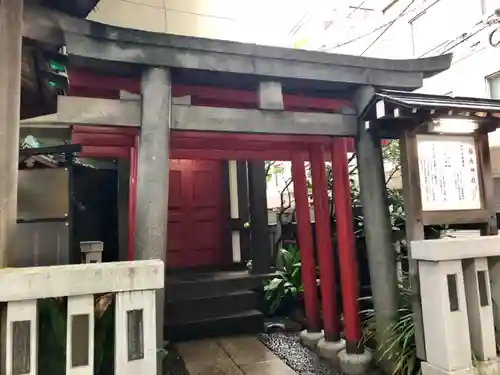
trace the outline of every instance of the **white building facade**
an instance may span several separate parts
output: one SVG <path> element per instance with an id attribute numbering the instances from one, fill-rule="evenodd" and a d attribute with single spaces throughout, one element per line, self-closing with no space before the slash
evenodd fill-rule
<path id="1" fill-rule="evenodd" d="M 472 0 L 464 1 L 442 0 L 423 0 L 415 12 L 407 14 L 395 22 L 401 24 L 388 31 L 379 45 L 375 43 L 366 55 L 387 56 L 388 49 L 399 49 L 400 45 L 405 44 L 406 48 L 401 48 L 401 53 L 405 54 L 396 57 L 405 58 L 410 57 L 417 58 L 452 52 L 454 56 L 449 70 L 426 80 L 421 92 L 432 94 L 500 99 L 500 47 L 493 47 L 489 40 L 490 33 L 500 25 L 492 23 L 496 11 L 500 6 L 500 0 Z M 500 131 L 490 134 L 490 146 L 492 154 L 492 168 L 495 185 L 496 211 L 500 213 Z M 393 9 L 391 17 L 397 17 L 400 9 Z M 400 3 L 400 8 L 411 0 Z M 408 45 L 411 50 L 408 55 Z"/>
<path id="2" fill-rule="evenodd" d="M 490 45 L 488 36 L 494 28 L 500 26 L 491 24 L 495 10 L 500 7 L 500 0 L 345 0 L 341 1 L 313 0 L 236 1 L 232 0 L 101 0 L 97 9 L 88 17 L 93 20 L 113 25 L 150 31 L 246 42 L 326 51 L 334 53 L 401 59 L 424 57 L 453 52 L 454 56 L 450 70 L 426 80 L 420 92 L 444 95 L 500 98 L 500 47 L 495 48 Z M 282 172 L 268 181 L 268 199 L 271 207 L 275 207 L 280 201 L 280 194 L 290 174 L 289 165 L 285 163 Z M 493 170 L 497 191 L 497 211 L 500 212 L 500 131 L 490 135 Z"/>
<path id="3" fill-rule="evenodd" d="M 491 22 L 495 17 L 495 11 L 500 8 L 500 0 L 469 0 L 465 1 L 447 0 L 358 0 L 351 4 L 351 11 L 343 14 L 344 18 L 342 22 L 336 22 L 332 15 L 325 13 L 323 17 L 323 27 L 321 31 L 311 26 L 305 27 L 295 37 L 296 45 L 302 48 L 317 49 L 347 54 L 400 59 L 426 57 L 452 52 L 454 56 L 450 69 L 424 81 L 421 92 L 431 94 L 473 97 L 485 97 L 500 99 L 500 47 L 490 46 L 489 35 L 500 24 Z M 495 184 L 497 212 L 500 212 L 500 130 L 490 135 L 490 146 L 492 154 L 492 167 Z M 500 31 L 495 38 L 500 40 Z M 311 24 L 316 22 L 311 18 Z"/>

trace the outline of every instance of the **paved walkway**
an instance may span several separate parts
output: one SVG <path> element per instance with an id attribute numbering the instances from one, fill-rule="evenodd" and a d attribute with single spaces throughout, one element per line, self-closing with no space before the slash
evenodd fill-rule
<path id="1" fill-rule="evenodd" d="M 185 363 L 190 375 L 296 375 L 296 373 L 278 358 L 257 339 L 251 336 L 239 336 L 233 337 L 208 340 L 193 341 L 178 344 L 177 348 Z"/>

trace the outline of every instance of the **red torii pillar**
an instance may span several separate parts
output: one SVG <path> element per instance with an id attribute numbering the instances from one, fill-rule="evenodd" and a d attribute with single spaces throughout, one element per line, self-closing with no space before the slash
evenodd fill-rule
<path id="1" fill-rule="evenodd" d="M 311 151 L 311 173 L 313 192 L 316 240 L 320 273 L 320 283 L 324 337 L 318 343 L 319 354 L 326 358 L 335 359 L 337 353 L 345 347 L 345 345 L 340 336 L 340 322 L 337 306 L 337 292 L 335 276 L 334 257 L 331 234 L 326 175 L 325 165 L 324 150 L 323 146 L 316 146 Z"/>
<path id="2" fill-rule="evenodd" d="M 302 266 L 301 275 L 304 288 L 304 300 L 306 320 L 306 330 L 301 332 L 300 337 L 302 343 L 307 346 L 311 347 L 315 347 L 317 343 L 322 337 L 319 309 L 318 288 L 316 280 L 316 264 L 313 245 L 312 231 L 308 198 L 307 183 L 305 167 L 305 158 L 299 154 L 294 154 L 291 161 L 291 169 L 294 191 L 298 238 L 298 243 L 301 255 L 301 262 Z"/>
<path id="3" fill-rule="evenodd" d="M 332 143 L 331 156 L 332 162 L 333 195 L 335 210 L 338 252 L 341 286 L 342 302 L 344 322 L 344 334 L 346 342 L 346 350 L 348 354 L 358 354 L 363 353 L 363 348 L 360 342 L 361 337 L 358 302 L 358 292 L 359 288 L 357 259 L 355 247 L 355 242 L 349 180 L 349 176 L 347 156 L 347 146 L 345 138 L 335 138 Z"/>

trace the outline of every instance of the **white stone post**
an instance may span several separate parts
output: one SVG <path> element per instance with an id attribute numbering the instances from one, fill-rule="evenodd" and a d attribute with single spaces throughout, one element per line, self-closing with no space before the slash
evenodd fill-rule
<path id="1" fill-rule="evenodd" d="M 422 311 L 424 326 L 425 347 L 427 355 L 426 362 L 422 363 L 422 375 L 428 375 L 439 370 L 443 373 L 451 373 L 455 371 L 472 370 L 472 362 L 471 349 L 462 265 L 461 260 L 440 261 L 436 262 L 419 260 L 418 267 L 420 276 L 422 299 Z"/>
<path id="2" fill-rule="evenodd" d="M 488 258 L 488 262 L 490 279 L 490 288 L 493 307 L 493 312 L 495 331 L 496 345 L 500 347 L 500 256 Z"/>
<path id="3" fill-rule="evenodd" d="M 229 178 L 230 209 L 231 219 L 239 219 L 239 212 L 238 189 L 237 166 L 237 160 L 231 160 L 228 162 Z M 242 258 L 241 254 L 241 250 L 240 233 L 238 230 L 233 230 L 231 236 L 232 234 L 232 258 L 233 262 L 241 262 Z"/>
<path id="4" fill-rule="evenodd" d="M 74 296 L 68 297 L 67 306 L 67 315 L 66 356 L 66 375 L 94 375 L 94 295 L 83 295 L 81 296 Z"/>
<path id="5" fill-rule="evenodd" d="M 115 374 L 119 375 L 150 374 L 155 375 L 157 371 L 156 317 L 155 296 L 155 291 L 151 290 L 144 291 L 122 292 L 117 294 L 116 298 L 115 315 Z"/>
<path id="6" fill-rule="evenodd" d="M 493 313 L 488 271 L 488 257 L 500 255 L 500 236 L 486 236 L 475 238 L 443 239 L 411 242 L 412 256 L 418 263 L 426 354 L 426 362 L 422 362 L 422 375 L 453 374 L 458 372 L 462 375 L 475 373 L 472 358 L 472 352 L 479 361 L 476 365 L 489 372 L 498 368 L 494 335 Z"/>
<path id="7" fill-rule="evenodd" d="M 6 332 L 6 338 L 4 342 L 6 346 L 5 357 L 5 371 L 6 375 L 14 375 L 18 374 L 29 375 L 37 375 L 38 357 L 38 320 L 37 299 L 21 300 L 7 303 Z"/>
<path id="8" fill-rule="evenodd" d="M 471 343 L 473 352 L 477 360 L 482 361 L 489 361 L 497 358 L 496 350 L 495 333 L 489 276 L 488 263 L 486 258 L 477 258 L 473 259 L 463 260 L 465 286 Z"/>

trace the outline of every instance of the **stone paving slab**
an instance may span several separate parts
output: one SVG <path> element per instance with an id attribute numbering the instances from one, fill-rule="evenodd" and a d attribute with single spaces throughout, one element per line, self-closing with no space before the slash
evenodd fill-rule
<path id="1" fill-rule="evenodd" d="M 224 350 L 237 365 L 244 365 L 279 359 L 271 351 L 256 338 L 251 336 L 242 336 L 240 337 L 228 338 L 217 340 Z"/>
<path id="2" fill-rule="evenodd" d="M 266 361 L 249 364 L 241 365 L 241 369 L 245 375 L 296 375 L 296 372 L 294 371 L 283 362 L 279 358 L 274 360 Z"/>
<path id="3" fill-rule="evenodd" d="M 190 375 L 296 375 L 296 373 L 276 356 L 254 336 L 238 336 L 232 337 L 216 339 L 192 341 L 178 344 L 177 348 L 185 363 Z"/>

